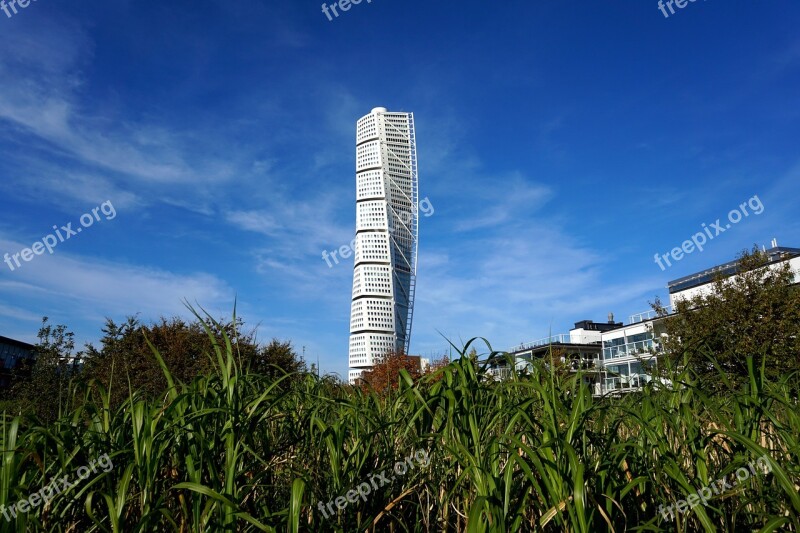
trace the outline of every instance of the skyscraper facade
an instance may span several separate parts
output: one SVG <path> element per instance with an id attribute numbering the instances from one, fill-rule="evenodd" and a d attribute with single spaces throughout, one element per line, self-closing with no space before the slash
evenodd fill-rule
<path id="1" fill-rule="evenodd" d="M 386 108 L 379 107 L 357 121 L 356 151 L 356 237 L 349 345 L 349 382 L 354 383 L 362 372 L 372 367 L 389 351 L 403 351 L 408 354 L 412 322 L 417 263 L 418 229 L 418 181 L 415 130 L 413 113 L 388 112 Z"/>

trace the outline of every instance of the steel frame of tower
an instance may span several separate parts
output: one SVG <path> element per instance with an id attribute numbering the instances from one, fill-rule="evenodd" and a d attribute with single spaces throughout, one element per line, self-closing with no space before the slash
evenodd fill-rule
<path id="1" fill-rule="evenodd" d="M 409 169 L 411 184 L 411 194 L 410 198 L 406 195 L 412 207 L 411 214 L 410 228 L 402 222 L 402 216 L 400 222 L 404 225 L 411 235 L 412 242 L 411 257 L 405 262 L 409 265 L 410 275 L 409 291 L 407 295 L 408 302 L 408 311 L 406 321 L 406 331 L 404 347 L 404 351 L 407 355 L 409 350 L 413 317 L 413 308 L 415 293 L 419 236 L 418 181 L 418 176 L 414 118 L 413 113 L 408 113 L 408 135 L 410 142 L 410 148 L 409 164 L 402 163 Z M 386 125 L 395 129 L 398 133 L 403 134 L 397 127 L 390 123 Z M 398 185 L 395 190 L 403 191 Z M 392 239 L 396 238 L 393 233 Z M 397 155 L 393 155 L 401 160 Z M 392 150 L 387 148 L 388 152 Z"/>

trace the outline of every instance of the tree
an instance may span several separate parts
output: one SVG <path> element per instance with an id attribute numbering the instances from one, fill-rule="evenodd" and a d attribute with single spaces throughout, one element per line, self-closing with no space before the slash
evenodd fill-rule
<path id="1" fill-rule="evenodd" d="M 74 343 L 74 334 L 68 331 L 66 325 L 50 326 L 48 317 L 43 317 L 32 359 L 26 361 L 14 372 L 11 395 L 17 411 L 35 414 L 43 423 L 47 424 L 57 419 L 61 411 L 69 407 L 71 396 L 69 389 L 70 380 L 76 375 L 80 364 L 81 352 L 73 357 Z"/>
<path id="2" fill-rule="evenodd" d="M 360 384 L 363 390 L 373 390 L 381 392 L 398 388 L 399 384 L 400 371 L 405 370 L 410 374 L 413 379 L 417 379 L 421 374 L 420 367 L 420 358 L 405 355 L 403 351 L 388 351 L 376 365 L 362 374 Z"/>
<path id="3" fill-rule="evenodd" d="M 663 341 L 666 356 L 678 367 L 690 367 L 710 390 L 722 390 L 718 372 L 709 356 L 713 357 L 721 371 L 737 386 L 748 380 L 747 356 L 752 356 L 757 369 L 764 363 L 767 377 L 774 379 L 800 368 L 800 290 L 794 283 L 794 275 L 788 263 L 768 265 L 769 257 L 755 248 L 751 253 L 744 251 L 738 261 L 736 275 L 732 277 L 718 277 L 714 280 L 712 293 L 678 301 L 674 315 L 663 319 L 667 335 Z M 661 316 L 668 316 L 659 300 L 652 305 Z"/>
<path id="4" fill-rule="evenodd" d="M 95 380 L 109 390 L 112 406 L 117 406 L 129 396 L 130 391 L 140 391 L 150 399 L 161 394 L 167 389 L 167 381 L 152 351 L 149 342 L 157 349 L 174 378 L 183 382 L 189 382 L 198 376 L 212 373 L 215 367 L 213 346 L 205 327 L 209 328 L 218 343 L 224 347 L 223 332 L 230 338 L 241 365 L 255 358 L 258 350 L 253 333 L 243 334 L 239 333 L 243 326 L 241 321 L 215 323 L 211 320 L 187 322 L 177 317 L 167 319 L 162 317 L 159 322 L 149 325 L 142 325 L 136 317 L 128 317 L 122 325 L 109 318 L 102 330 L 104 334 L 100 341 L 100 348 L 87 345 L 85 372 L 85 380 Z"/>
<path id="5" fill-rule="evenodd" d="M 294 351 L 290 342 L 274 339 L 266 346 L 258 346 L 254 331 L 243 333 L 244 324 L 238 317 L 235 322 L 214 321 L 209 318 L 187 322 L 177 316 L 170 319 L 162 318 L 152 325 L 142 325 L 136 317 L 128 317 L 124 323 L 118 324 L 110 318 L 106 320 L 99 348 L 87 345 L 84 379 L 96 381 L 110 391 L 111 405 L 115 407 L 127 399 L 131 390 L 138 391 L 150 398 L 163 394 L 168 385 L 162 370 L 153 354 L 150 344 L 157 349 L 174 379 L 187 383 L 201 375 L 207 375 L 215 371 L 216 357 L 208 330 L 219 346 L 225 346 L 224 333 L 232 343 L 233 352 L 241 369 L 260 374 L 276 379 L 287 373 L 305 372 L 305 364 Z"/>
<path id="6" fill-rule="evenodd" d="M 306 366 L 305 362 L 295 351 L 290 341 L 283 341 L 273 338 L 269 344 L 259 349 L 250 359 L 248 363 L 249 369 L 254 372 L 270 377 L 272 379 L 278 379 L 286 374 L 298 374 L 306 371 Z"/>

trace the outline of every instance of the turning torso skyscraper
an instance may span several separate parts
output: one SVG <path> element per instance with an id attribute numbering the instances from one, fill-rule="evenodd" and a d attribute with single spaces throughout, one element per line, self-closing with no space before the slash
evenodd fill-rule
<path id="1" fill-rule="evenodd" d="M 350 326 L 349 357 L 349 382 L 353 382 L 390 350 L 408 352 L 411 331 L 417 262 L 418 230 L 418 180 L 414 118 L 412 113 L 389 112 L 386 108 L 379 107 L 357 121 L 356 156 L 356 242 Z"/>

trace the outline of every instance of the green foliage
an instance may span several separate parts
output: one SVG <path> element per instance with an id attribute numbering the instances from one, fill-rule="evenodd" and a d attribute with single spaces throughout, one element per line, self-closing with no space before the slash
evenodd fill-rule
<path id="1" fill-rule="evenodd" d="M 70 380 L 77 372 L 81 354 L 73 356 L 74 344 L 74 334 L 63 325 L 53 326 L 48 323 L 48 318 L 44 317 L 38 335 L 39 340 L 35 348 L 33 359 L 24 361 L 22 365 L 14 371 L 11 390 L 7 395 L 12 412 L 32 412 L 45 424 L 57 419 L 62 412 L 70 410 L 71 395 L 69 389 Z"/>
<path id="2" fill-rule="evenodd" d="M 131 390 L 136 391 L 151 399 L 159 396 L 168 384 L 161 369 L 152 355 L 151 344 L 163 354 L 173 376 L 182 381 L 188 382 L 198 376 L 211 373 L 215 365 L 205 354 L 211 350 L 212 344 L 205 330 L 203 321 L 187 322 L 179 318 L 163 319 L 151 325 L 143 325 L 135 317 L 129 317 L 124 324 L 117 324 L 111 319 L 107 319 L 99 349 L 87 345 L 85 369 L 81 380 L 88 382 L 93 381 L 103 385 L 109 392 L 113 409 L 120 406 L 128 397 Z M 221 324 L 217 331 L 213 331 L 215 341 L 221 340 L 221 331 L 233 331 L 233 324 Z M 245 349 L 249 353 L 257 350 L 249 338 L 245 338 L 237 348 Z"/>
<path id="3" fill-rule="evenodd" d="M 758 368 L 763 364 L 768 379 L 775 380 L 800 368 L 800 290 L 792 284 L 794 276 L 788 263 L 767 267 L 768 257 L 756 248 L 750 253 L 744 251 L 739 260 L 737 276 L 732 278 L 717 278 L 713 284 L 713 292 L 706 295 L 701 294 L 691 300 L 679 300 L 675 309 L 676 315 L 663 320 L 668 336 L 664 343 L 667 354 L 676 366 L 692 366 L 707 391 L 721 391 L 726 389 L 725 380 L 739 387 L 748 381 L 747 356 L 752 356 Z M 659 301 L 654 306 L 664 314 Z M 726 377 L 720 381 L 718 369 Z M 713 354 L 713 359 L 709 360 L 708 354 Z"/>
<path id="4" fill-rule="evenodd" d="M 187 383 L 171 374 L 167 355 L 154 348 L 150 357 L 161 368 L 166 385 L 158 399 L 134 392 L 119 408 L 111 408 L 107 390 L 101 385 L 75 389 L 77 409 L 45 428 L 34 418 L 6 417 L 2 422 L 2 473 L 0 477 L 0 504 L 9 505 L 40 489 L 52 478 L 68 475 L 107 452 L 115 468 L 92 476 L 11 523 L 2 522 L 3 531 L 155 531 L 493 531 L 709 531 L 800 531 L 800 454 L 797 374 L 772 381 L 750 360 L 747 384 L 712 397 L 694 385 L 698 379 L 688 368 L 671 377 L 674 388 L 649 389 L 617 399 L 596 399 L 576 375 L 559 375 L 537 365 L 526 375 L 498 383 L 485 377 L 485 357 L 468 357 L 474 339 L 460 352 L 460 358 L 415 381 L 401 369 L 398 388 L 380 395 L 307 374 L 267 377 L 248 371 L 236 355 L 236 338 L 207 323 L 212 371 Z M 770 457 L 773 473 L 755 476 L 668 522 L 659 512 L 659 505 L 671 505 L 765 454 Z M 345 494 L 420 449 L 428 453 L 429 466 L 414 468 L 325 519 L 318 506 Z M 489 349 L 489 359 L 504 356 Z"/>
<path id="5" fill-rule="evenodd" d="M 282 377 L 286 374 L 293 374 L 305 372 L 306 368 L 305 363 L 295 351 L 290 341 L 283 341 L 273 338 L 267 345 L 254 351 L 252 356 L 245 358 L 245 364 L 247 369 L 254 373 L 260 374 L 272 379 L 277 379 Z"/>
<path id="6" fill-rule="evenodd" d="M 179 318 L 161 319 L 158 323 L 143 326 L 135 317 L 129 317 L 124 324 L 119 325 L 107 318 L 100 349 L 87 345 L 85 369 L 81 377 L 82 381 L 102 384 L 111 396 L 111 406 L 116 409 L 126 401 L 131 391 L 135 391 L 150 399 L 155 399 L 167 388 L 168 380 L 152 353 L 153 348 L 158 351 L 175 379 L 187 383 L 198 377 L 213 373 L 218 362 L 207 354 L 214 354 L 216 345 L 225 345 L 227 338 L 231 343 L 232 356 L 240 367 L 249 368 L 252 372 L 276 379 L 288 373 L 292 374 L 305 371 L 304 363 L 294 351 L 290 343 L 274 339 L 264 347 L 257 345 L 254 333 L 241 334 L 243 325 L 240 319 L 225 323 L 207 318 L 200 318 L 190 323 Z"/>

